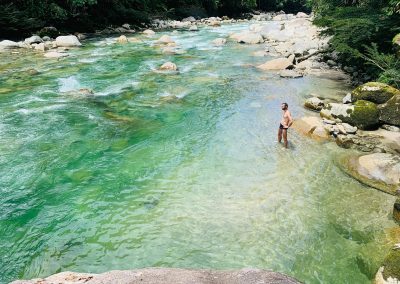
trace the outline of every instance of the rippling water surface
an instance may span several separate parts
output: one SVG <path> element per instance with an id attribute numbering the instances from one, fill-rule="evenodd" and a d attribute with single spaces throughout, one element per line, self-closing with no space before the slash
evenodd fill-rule
<path id="1" fill-rule="evenodd" d="M 293 80 L 282 79 L 272 73 L 260 72 L 251 66 L 267 60 L 251 54 L 262 46 L 245 46 L 230 42 L 224 48 L 211 47 L 210 41 L 238 30 L 245 29 L 247 25 L 230 25 L 219 28 L 204 28 L 197 32 L 169 33 L 186 52 L 180 55 L 165 55 L 154 44 L 154 39 L 143 38 L 144 42 L 117 46 L 114 38 L 99 38 L 86 42 L 84 47 L 70 52 L 72 56 L 58 61 L 44 58 L 40 55 L 0 55 L 0 283 L 20 278 L 33 278 L 67 270 L 83 272 L 102 272 L 113 269 L 128 269 L 154 266 L 173 267 L 227 269 L 250 267 L 270 269 L 291 275 L 306 283 L 369 283 L 385 253 L 385 229 L 394 225 L 389 217 L 394 198 L 359 183 L 341 172 L 334 162 L 337 156 L 347 153 L 331 143 L 321 145 L 289 130 L 290 151 L 275 142 L 280 116 L 280 102 L 287 101 L 295 117 L 306 114 L 301 102 L 312 92 L 328 98 L 340 98 L 347 87 L 330 80 L 309 77 Z M 180 74 L 163 74 L 155 71 L 165 61 L 174 61 L 180 69 Z M 95 96 L 80 95 L 73 91 L 81 88 L 94 89 Z M 35 68 L 40 74 L 29 75 L 29 68 Z"/>

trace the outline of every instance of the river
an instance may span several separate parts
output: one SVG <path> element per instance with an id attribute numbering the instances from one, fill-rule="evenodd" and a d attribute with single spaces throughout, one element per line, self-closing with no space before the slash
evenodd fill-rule
<path id="1" fill-rule="evenodd" d="M 310 76 L 298 79 L 283 79 L 273 73 L 263 72 L 251 66 L 263 63 L 268 59 L 251 55 L 262 45 L 242 45 L 231 42 L 222 47 L 213 47 L 209 41 L 248 28 L 248 24 L 233 24 L 215 28 L 203 28 L 198 32 L 167 32 L 186 52 L 179 55 L 164 55 L 153 43 L 162 33 L 151 39 L 141 36 L 143 43 L 115 44 L 115 38 L 97 38 L 86 41 L 83 47 L 69 51 L 70 56 L 59 61 L 32 54 L 0 54 L 0 283 L 22 278 L 34 278 L 62 271 L 92 272 L 160 266 L 171 267 L 229 269 L 250 267 L 268 269 L 285 273 L 307 283 L 369 283 L 385 255 L 386 243 L 386 229 L 395 225 L 389 217 L 395 198 L 363 185 L 343 173 L 336 164 L 336 158 L 351 151 L 338 148 L 334 143 L 320 144 L 289 130 L 290 149 L 286 150 L 275 141 L 281 115 L 280 102 L 287 102 L 294 118 L 312 114 L 301 106 L 311 92 L 330 99 L 340 99 L 349 88 L 342 83 Z M 157 73 L 157 68 L 166 61 L 173 61 L 179 67 L 179 74 Z M 94 95 L 77 94 L 74 89 L 93 88 Z M 40 73 L 31 75 L 29 68 L 34 68 Z"/>

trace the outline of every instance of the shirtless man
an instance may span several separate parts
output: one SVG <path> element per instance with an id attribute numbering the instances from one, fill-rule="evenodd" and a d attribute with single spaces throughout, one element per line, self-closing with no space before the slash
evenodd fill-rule
<path id="1" fill-rule="evenodd" d="M 283 136 L 284 144 L 285 148 L 288 148 L 287 132 L 288 128 L 292 125 L 293 121 L 293 120 L 290 113 L 288 109 L 288 104 L 286 103 L 282 103 L 281 108 L 283 112 L 283 116 L 279 127 L 278 136 L 278 140 L 280 144 Z"/>

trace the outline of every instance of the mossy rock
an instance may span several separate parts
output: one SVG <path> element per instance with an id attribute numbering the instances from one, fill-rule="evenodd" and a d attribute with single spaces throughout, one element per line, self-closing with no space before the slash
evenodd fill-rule
<path id="1" fill-rule="evenodd" d="M 352 113 L 350 113 L 350 120 L 344 122 L 347 122 L 362 129 L 372 129 L 376 128 L 379 124 L 379 111 L 376 104 L 372 102 L 363 100 L 358 100 L 354 105 L 354 109 Z"/>
<path id="2" fill-rule="evenodd" d="M 394 96 L 387 102 L 386 103 L 379 106 L 379 120 L 384 123 L 393 125 L 398 126 L 400 126 L 400 94 Z"/>
<path id="3" fill-rule="evenodd" d="M 352 101 L 363 100 L 369 101 L 377 104 L 381 104 L 386 102 L 396 95 L 400 95 L 400 90 L 392 87 L 386 84 L 377 82 L 369 82 L 362 85 L 353 90 L 351 94 L 352 96 Z"/>
<path id="4" fill-rule="evenodd" d="M 395 278 L 399 280 L 400 280 L 400 250 L 392 250 L 388 256 L 385 259 L 383 263 L 384 268 L 383 273 L 384 280 L 390 278 L 388 277 Z"/>

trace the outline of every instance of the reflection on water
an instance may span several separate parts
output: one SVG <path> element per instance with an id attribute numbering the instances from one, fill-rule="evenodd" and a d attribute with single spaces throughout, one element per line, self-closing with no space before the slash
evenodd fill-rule
<path id="1" fill-rule="evenodd" d="M 301 104 L 310 93 L 337 99 L 347 88 L 335 82 L 311 77 L 293 80 L 282 79 L 272 73 L 263 73 L 250 66 L 262 63 L 266 59 L 250 55 L 263 46 L 244 46 L 229 42 L 224 48 L 212 48 L 210 41 L 236 30 L 244 29 L 244 24 L 202 30 L 197 33 L 181 32 L 172 36 L 186 53 L 179 55 L 163 55 L 160 48 L 152 46 L 155 39 L 143 38 L 145 43 L 120 45 L 113 44 L 114 39 L 94 39 L 82 48 L 70 51 L 71 56 L 59 61 L 45 59 L 38 55 L 1 55 L 0 74 L 0 172 L 1 195 L 0 204 L 0 282 L 21 278 L 33 278 L 67 270 L 90 272 L 155 266 L 222 269 L 252 267 L 271 269 L 289 274 L 307 283 L 369 283 L 385 252 L 384 229 L 393 225 L 388 216 L 393 201 L 392 197 L 364 186 L 343 174 L 333 163 L 335 157 L 344 152 L 332 144 L 317 144 L 289 130 L 290 151 L 277 144 L 276 136 L 280 118 L 280 102 L 287 101 L 295 118 L 306 114 Z M 153 71 L 165 61 L 173 61 L 181 69 L 179 74 L 158 73 Z M 93 88 L 95 95 L 79 93 L 78 88 Z M 40 73 L 33 75 L 26 73 L 29 68 L 34 68 Z"/>

